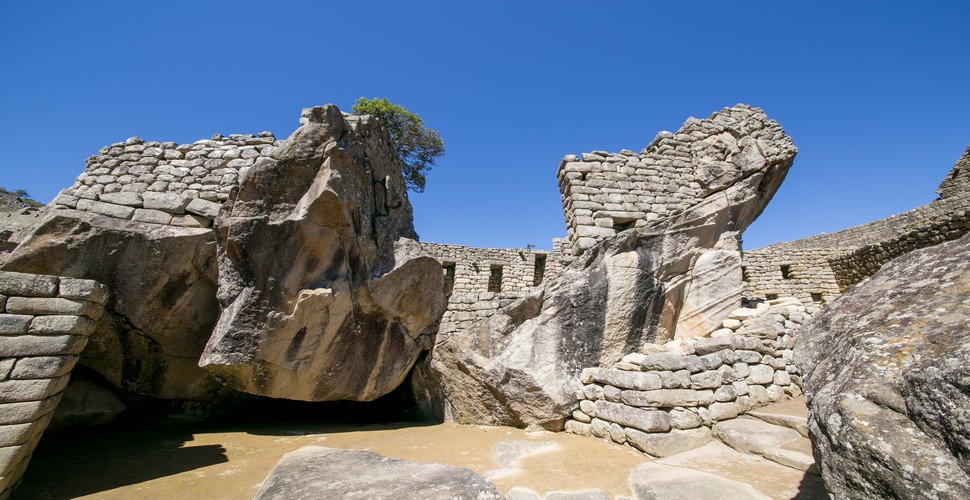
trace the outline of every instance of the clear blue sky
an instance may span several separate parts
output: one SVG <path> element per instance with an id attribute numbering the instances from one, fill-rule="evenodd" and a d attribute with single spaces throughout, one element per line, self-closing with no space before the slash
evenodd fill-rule
<path id="1" fill-rule="evenodd" d="M 405 2 L 401 1 L 281 2 L 169 2 L 7 2 L 0 17 L 0 186 L 24 190 L 45 203 L 83 171 L 84 159 L 102 146 L 137 135 L 147 140 L 189 142 L 215 134 L 272 132 L 283 139 L 297 127 L 300 108 L 332 102 L 347 111 L 356 97 L 386 97 L 411 109 L 442 134 L 448 151 L 430 174 L 426 193 L 411 196 L 421 240 L 480 246 L 550 248 L 550 239 L 566 233 L 554 173 L 562 155 L 594 150 L 642 149 L 659 130 L 676 130 L 689 115 L 702 117 L 739 101 L 763 108 L 790 133 L 800 151 L 787 180 L 759 221 L 744 236 L 746 248 L 837 230 L 913 208 L 935 198 L 934 190 L 970 140 L 970 2 L 816 1 L 572 2 Z"/>

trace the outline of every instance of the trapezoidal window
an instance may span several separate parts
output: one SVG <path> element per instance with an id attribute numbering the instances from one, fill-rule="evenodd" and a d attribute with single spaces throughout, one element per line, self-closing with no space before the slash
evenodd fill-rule
<path id="1" fill-rule="evenodd" d="M 823 294 L 821 293 L 811 293 L 811 298 L 814 303 L 819 304 L 823 304 L 824 302 Z"/>
<path id="2" fill-rule="evenodd" d="M 451 295 L 453 291 L 455 278 L 456 267 L 456 263 L 442 263 L 444 287 L 443 288 L 445 295 Z"/>
<path id="3" fill-rule="evenodd" d="M 777 294 L 766 294 L 765 298 L 770 301 L 771 300 L 775 300 L 779 297 L 778 296 Z"/>
<path id="4" fill-rule="evenodd" d="M 783 280 L 784 279 L 791 279 L 792 275 L 791 274 L 791 269 L 790 265 L 781 265 L 780 267 Z"/>
<path id="5" fill-rule="evenodd" d="M 533 286 L 537 286 L 542 284 L 544 277 L 547 255 L 539 255 L 535 255 L 534 271 L 534 275 Z"/>
<path id="6" fill-rule="evenodd" d="M 628 229 L 634 228 L 637 220 L 625 219 L 620 219 L 618 218 L 613 220 L 613 227 L 616 232 L 619 233 Z"/>
<path id="7" fill-rule="evenodd" d="M 502 266 L 498 265 L 490 265 L 490 271 L 487 292 L 500 292 L 501 290 L 503 275 L 503 270 Z"/>

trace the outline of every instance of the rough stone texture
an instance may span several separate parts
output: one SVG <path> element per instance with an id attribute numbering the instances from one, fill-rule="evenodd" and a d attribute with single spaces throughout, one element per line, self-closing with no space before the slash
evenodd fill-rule
<path id="1" fill-rule="evenodd" d="M 540 424 L 558 430 L 575 406 L 576 377 L 584 367 L 609 365 L 649 343 L 666 341 L 679 336 L 698 336 L 710 333 L 678 328 L 683 311 L 693 324 L 707 324 L 711 320 L 698 321 L 696 310 L 722 311 L 739 306 L 740 280 L 726 298 L 711 289 L 725 284 L 690 280 L 696 264 L 706 252 L 738 252 L 738 235 L 759 215 L 787 173 L 796 150 L 781 128 L 757 109 L 739 106 L 713 114 L 706 120 L 689 119 L 677 136 L 660 135 L 643 153 L 643 162 L 654 165 L 678 165 L 698 183 L 695 194 L 669 217 L 615 235 L 614 229 L 582 251 L 580 257 L 543 288 L 497 312 L 487 320 L 439 343 L 431 363 L 459 422 L 516 425 Z M 571 193 L 577 192 L 567 178 L 588 184 L 575 162 L 565 160 L 560 172 L 568 222 L 578 208 Z"/>
<path id="2" fill-rule="evenodd" d="M 764 500 L 770 498 L 755 490 L 751 485 L 731 480 L 718 475 L 700 471 L 649 462 L 640 465 L 630 474 L 629 481 L 635 500 Z"/>
<path id="3" fill-rule="evenodd" d="M 82 356 L 81 363 L 99 373 L 119 388 L 134 394 L 170 399 L 213 400 L 223 391 L 222 386 L 197 366 L 199 357 L 217 318 L 215 236 L 212 230 L 180 228 L 122 220 L 69 209 L 58 209 L 49 212 L 47 217 L 10 257 L 2 269 L 7 270 L 95 279 L 111 290 L 111 297 Z"/>
<path id="4" fill-rule="evenodd" d="M 278 157 L 255 164 L 227 202 L 216 225 L 219 236 L 219 298 L 221 313 L 198 364 L 225 384 L 238 390 L 264 396 L 313 401 L 344 399 L 370 401 L 391 391 L 402 382 L 422 351 L 430 349 L 433 330 L 446 305 L 440 264 L 430 257 L 414 257 L 416 242 L 400 238 L 414 238 L 411 212 L 399 166 L 383 129 L 370 117 L 345 116 L 333 105 L 304 109 L 300 128 L 277 148 Z"/>
<path id="5" fill-rule="evenodd" d="M 796 361 L 804 375 L 804 387 L 810 412 L 808 427 L 827 488 L 839 498 L 970 498 L 970 367 L 970 338 L 967 334 L 967 319 L 970 315 L 970 236 L 961 239 L 911 253 L 894 260 L 829 305 L 804 326 L 796 350 Z"/>
<path id="6" fill-rule="evenodd" d="M 470 470 L 438 464 L 419 463 L 385 457 L 369 451 L 346 450 L 309 446 L 284 455 L 271 472 L 256 495 L 256 500 L 287 500 L 297 498 L 385 498 L 423 500 L 496 500 L 504 498 L 495 487 L 480 475 Z"/>

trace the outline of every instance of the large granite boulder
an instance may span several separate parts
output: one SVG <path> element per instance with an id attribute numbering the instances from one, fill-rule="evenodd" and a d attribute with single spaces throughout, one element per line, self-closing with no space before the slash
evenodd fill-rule
<path id="1" fill-rule="evenodd" d="M 459 422 L 521 426 L 537 424 L 558 430 L 574 407 L 579 373 L 585 367 L 608 366 L 649 343 L 661 343 L 679 337 L 706 335 L 720 326 L 720 321 L 740 305 L 742 286 L 738 235 L 760 214 L 788 172 L 797 151 L 778 125 L 757 109 L 738 107 L 718 112 L 705 120 L 690 119 L 676 136 L 665 132 L 660 137 L 686 137 L 700 144 L 676 149 L 657 139 L 642 157 L 659 164 L 693 165 L 697 182 L 705 196 L 689 208 L 647 226 L 627 230 L 588 249 L 543 288 L 501 310 L 487 320 L 447 338 L 437 346 L 428 366 L 416 371 L 415 392 L 432 403 L 440 400 L 439 415 L 455 417 Z"/>
<path id="2" fill-rule="evenodd" d="M 373 400 L 391 391 L 403 381 L 421 352 L 432 346 L 433 327 L 445 309 L 442 272 L 437 260 L 416 255 L 411 211 L 399 165 L 379 124 L 368 117 L 345 116 L 333 105 L 304 110 L 301 127 L 279 146 L 276 159 L 257 163 L 240 182 L 216 222 L 218 237 L 220 315 L 199 364 L 223 383 L 240 391 L 271 397 L 313 401 L 332 400 Z"/>
<path id="3" fill-rule="evenodd" d="M 832 302 L 801 329 L 794 357 L 803 375 L 803 387 L 809 408 L 809 431 L 826 486 L 838 498 L 970 498 L 970 291 L 970 236 L 913 252 L 894 260 Z"/>
<path id="4" fill-rule="evenodd" d="M 415 462 L 385 457 L 373 452 L 308 446 L 284 455 L 271 472 L 256 495 L 257 500 L 282 500 L 300 498 L 372 498 L 428 500 L 496 500 L 504 498 L 494 485 L 472 470 L 438 464 Z"/>
<path id="5" fill-rule="evenodd" d="M 3 270 L 94 279 L 108 287 L 110 299 L 79 361 L 97 372 L 119 388 L 133 394 L 170 399 L 211 400 L 224 391 L 222 386 L 196 365 L 218 315 L 215 235 L 211 229 L 180 227 L 127 220 L 90 212 L 51 206 L 43 221 L 14 252 L 3 266 Z"/>

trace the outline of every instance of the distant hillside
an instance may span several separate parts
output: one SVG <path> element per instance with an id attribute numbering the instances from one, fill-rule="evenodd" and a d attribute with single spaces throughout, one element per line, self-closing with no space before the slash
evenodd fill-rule
<path id="1" fill-rule="evenodd" d="M 5 261 L 7 253 L 13 250 L 17 245 L 40 221 L 42 210 L 45 205 L 33 199 L 23 190 L 10 191 L 0 186 L 0 265 Z"/>
<path id="2" fill-rule="evenodd" d="M 23 190 L 10 191 L 0 186 L 0 212 L 11 212 L 22 211 L 25 209 L 37 209 L 41 208 L 45 205 L 33 199 Z"/>

